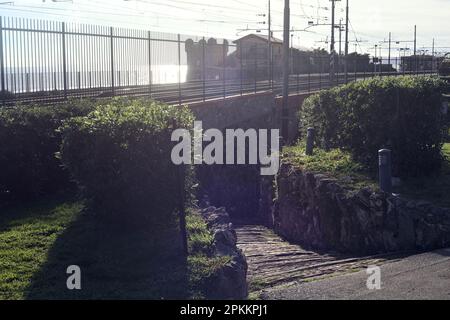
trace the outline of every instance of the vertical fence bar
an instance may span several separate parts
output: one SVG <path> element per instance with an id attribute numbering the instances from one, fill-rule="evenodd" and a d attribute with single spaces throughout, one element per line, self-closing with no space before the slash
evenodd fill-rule
<path id="1" fill-rule="evenodd" d="M 322 78 L 323 64 L 323 60 L 321 56 L 320 61 L 320 65 L 319 80 L 319 90 L 323 89 L 322 88 Z"/>
<path id="2" fill-rule="evenodd" d="M 380 57 L 380 78 L 384 77 L 383 76 L 383 66 L 382 62 L 382 60 L 383 62 L 382 57 Z"/>
<path id="3" fill-rule="evenodd" d="M 365 81 L 366 78 L 367 66 L 364 62 L 363 67 L 364 65 L 363 70 L 363 78 Z"/>
<path id="4" fill-rule="evenodd" d="M 151 58 L 152 60 L 151 49 L 151 33 L 149 30 L 147 35 L 148 37 L 148 64 L 149 72 L 148 70 L 149 82 L 149 95 L 151 99 L 152 93 L 152 65 Z"/>
<path id="5" fill-rule="evenodd" d="M 309 67 L 308 72 L 308 91 L 310 94 L 311 90 L 311 70 Z"/>
<path id="6" fill-rule="evenodd" d="M 228 46 L 227 40 L 223 40 L 223 63 L 222 61 L 223 67 L 222 83 L 223 87 L 223 98 L 226 98 L 226 64 L 227 48 L 227 44 Z"/>
<path id="7" fill-rule="evenodd" d="M 274 91 L 274 83 L 273 79 L 274 73 L 274 69 L 273 60 L 274 62 L 273 55 L 273 47 L 271 44 L 271 49 L 269 55 L 270 55 L 269 59 L 270 67 L 270 84 L 272 92 Z M 272 41 L 272 39 L 269 40 Z"/>
<path id="8" fill-rule="evenodd" d="M 254 91 L 255 95 L 257 91 L 257 56 L 258 52 L 257 48 L 258 48 L 256 44 L 255 48 L 254 63 Z"/>
<path id="9" fill-rule="evenodd" d="M 111 86 L 112 93 L 113 97 L 115 94 L 114 67 L 114 42 L 113 31 L 113 27 L 110 27 L 110 39 L 111 55 L 110 60 L 111 58 L 111 64 L 110 62 L 111 68 Z"/>
<path id="10" fill-rule="evenodd" d="M 242 97 L 243 93 L 243 64 L 242 47 L 242 43 L 240 40 L 238 43 L 239 48 L 240 72 L 240 94 Z"/>
<path id="11" fill-rule="evenodd" d="M 62 52 L 63 72 L 63 85 L 64 95 L 64 99 L 67 99 L 67 71 L 66 52 L 66 23 L 64 22 L 62 22 Z"/>
<path id="12" fill-rule="evenodd" d="M 24 69 L 25 71 L 24 64 L 24 60 L 25 56 L 24 51 L 24 32 L 19 30 L 18 35 L 18 42 L 19 48 L 18 52 L 20 56 L 20 64 L 19 69 L 20 79 L 19 83 L 20 87 L 20 91 L 18 92 L 22 92 L 25 90 L 24 79 Z M 24 20 L 21 18 L 19 18 L 19 29 L 23 29 L 24 27 Z"/>
<path id="13" fill-rule="evenodd" d="M 203 97 L 203 101 L 207 100 L 206 99 L 206 72 L 205 68 L 206 64 L 205 59 L 206 58 L 205 45 L 206 42 L 204 37 L 203 36 L 202 47 L 202 85 Z"/>
<path id="14" fill-rule="evenodd" d="M 30 80 L 31 78 L 30 72 L 31 74 L 30 68 L 31 64 L 30 57 L 31 57 L 30 52 L 30 32 L 28 31 L 25 34 L 25 45 L 26 65 L 26 71 L 25 69 L 26 77 L 26 82 L 25 80 L 26 86 L 26 92 L 30 92 L 31 88 Z M 30 21 L 28 18 L 26 21 L 26 30 L 30 30 Z"/>
<path id="15" fill-rule="evenodd" d="M 5 85 L 5 67 L 4 63 L 3 44 L 3 20 L 1 16 L 0 17 L 0 69 L 1 85 L 2 103 L 4 106 L 6 98 Z"/>
<path id="16" fill-rule="evenodd" d="M 177 35 L 178 54 L 178 97 L 179 105 L 181 106 L 182 95 L 181 90 L 181 41 L 180 34 Z"/>

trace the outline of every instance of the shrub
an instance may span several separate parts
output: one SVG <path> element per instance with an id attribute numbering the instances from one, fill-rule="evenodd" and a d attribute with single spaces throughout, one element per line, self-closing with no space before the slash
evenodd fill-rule
<path id="1" fill-rule="evenodd" d="M 68 118 L 87 114 L 92 108 L 92 102 L 85 100 L 74 100 L 58 105 L 48 106 L 26 105 L 0 109 L 0 144 L 2 148 L 0 155 L 0 197 L 2 201 L 11 200 L 24 200 L 38 197 L 65 188 L 70 184 L 67 173 L 62 170 L 59 160 L 55 158 L 55 153 L 59 151 L 61 139 L 60 135 L 56 130 Z"/>
<path id="2" fill-rule="evenodd" d="M 442 160 L 441 152 L 442 142 L 445 135 L 443 116 L 441 112 L 442 94 L 444 87 L 444 82 L 434 77 L 398 77 L 392 78 L 374 79 L 354 82 L 344 86 L 324 91 L 312 96 L 305 101 L 299 113 L 301 130 L 304 135 L 307 127 L 315 127 L 317 132 L 317 143 L 325 149 L 334 148 L 342 148 L 351 152 L 355 159 L 375 171 L 377 164 L 377 151 L 382 148 L 393 149 L 393 168 L 394 174 L 399 176 L 416 175 L 430 172 L 438 168 Z"/>
<path id="3" fill-rule="evenodd" d="M 172 164 L 171 157 L 172 142 L 171 135 L 174 127 L 191 128 L 194 118 L 187 107 L 175 107 L 143 99 L 131 100 L 122 98 L 99 104 L 94 111 L 84 117 L 73 118 L 62 127 L 63 141 L 61 148 L 61 156 L 64 166 L 68 168 L 71 174 L 98 215 L 103 218 L 117 220 L 126 217 L 125 222 L 144 221 L 140 218 L 164 217 L 173 212 L 178 203 L 178 189 L 180 185 L 177 179 L 177 168 Z"/>

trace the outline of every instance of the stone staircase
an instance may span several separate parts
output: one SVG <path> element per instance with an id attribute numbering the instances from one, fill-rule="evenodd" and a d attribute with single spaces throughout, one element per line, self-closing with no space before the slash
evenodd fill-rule
<path id="1" fill-rule="evenodd" d="M 298 245 L 292 244 L 282 239 L 271 230 L 263 226 L 257 225 L 235 225 L 238 240 L 237 245 L 243 252 L 247 259 L 248 267 L 247 280 L 249 284 L 249 291 L 252 293 L 259 292 L 275 286 L 284 285 L 301 282 L 311 281 L 339 274 L 358 271 L 370 265 L 379 265 L 388 259 L 398 259 L 401 255 L 381 255 L 366 257 L 353 257 L 335 253 L 323 253 L 307 250 Z"/>

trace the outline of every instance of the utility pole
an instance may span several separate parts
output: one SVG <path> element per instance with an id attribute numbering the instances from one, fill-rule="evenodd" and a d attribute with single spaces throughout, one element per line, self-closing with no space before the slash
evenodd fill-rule
<path id="1" fill-rule="evenodd" d="M 349 0 L 346 0 L 346 18 L 345 37 L 345 81 L 347 84 L 348 80 L 348 55 L 349 47 L 348 49 L 349 43 L 348 35 L 349 23 Z"/>
<path id="2" fill-rule="evenodd" d="M 289 85 L 289 52 L 290 30 L 290 9 L 289 0 L 284 0 L 284 19 L 283 42 L 283 85 L 282 96 L 283 94 L 282 103 L 281 127 L 282 143 L 284 146 L 288 141 L 288 125 L 289 121 L 288 114 L 288 107 Z"/>
<path id="3" fill-rule="evenodd" d="M 341 0 L 330 0 L 332 3 L 331 32 L 331 36 L 330 55 L 331 59 L 330 62 L 330 83 L 332 84 L 334 83 L 335 73 L 335 2 L 340 1 Z"/>
<path id="4" fill-rule="evenodd" d="M 332 3 L 332 15 L 331 20 L 332 18 L 331 25 L 331 38 L 330 51 L 331 55 L 334 51 L 335 49 L 335 11 L 335 1 L 338 1 L 336 0 L 330 0 Z"/>
<path id="5" fill-rule="evenodd" d="M 331 59 L 330 64 L 330 81 L 332 85 L 334 83 L 335 67 L 334 63 L 335 57 L 335 2 L 341 0 L 330 0 L 332 3 L 331 32 L 331 36 L 330 55 Z"/>

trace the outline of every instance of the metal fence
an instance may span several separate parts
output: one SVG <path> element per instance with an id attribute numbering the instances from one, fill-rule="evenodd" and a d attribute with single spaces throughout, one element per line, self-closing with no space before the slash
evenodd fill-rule
<path id="1" fill-rule="evenodd" d="M 18 102 L 50 102 L 59 101 L 72 97 L 98 97 L 124 95 L 147 96 L 170 103 L 182 103 L 272 90 L 281 93 L 282 60 L 281 43 L 276 41 L 271 45 L 270 54 L 267 39 L 259 35 L 243 38 L 233 41 L 229 40 L 120 28 L 12 17 L 0 17 L 1 104 Z M 347 61 L 347 72 L 345 72 L 345 58 L 339 55 L 334 58 L 335 70 L 334 76 L 330 78 L 330 56 L 322 51 L 306 53 L 291 48 L 289 87 L 290 92 L 301 92 L 317 90 L 359 79 L 377 76 L 391 76 L 403 74 L 426 74 L 436 72 L 438 58 L 421 56 L 392 58 L 390 62 L 374 59 L 368 56 L 348 56 Z"/>

